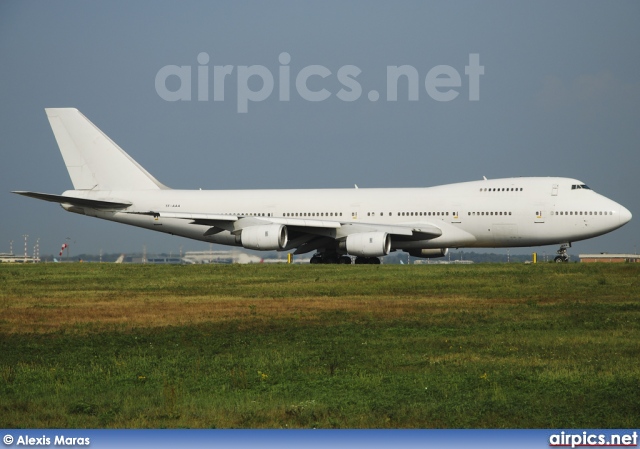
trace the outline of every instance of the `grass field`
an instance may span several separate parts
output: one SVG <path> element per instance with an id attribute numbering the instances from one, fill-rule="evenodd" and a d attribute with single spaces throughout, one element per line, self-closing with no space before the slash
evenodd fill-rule
<path id="1" fill-rule="evenodd" d="M 482 264 L 466 266 L 346 266 L 226 265 L 170 266 L 94 264 L 4 265 L 0 265 L 0 428 L 89 428 L 104 427 L 129 428 L 473 428 L 640 428 L 640 264 Z"/>

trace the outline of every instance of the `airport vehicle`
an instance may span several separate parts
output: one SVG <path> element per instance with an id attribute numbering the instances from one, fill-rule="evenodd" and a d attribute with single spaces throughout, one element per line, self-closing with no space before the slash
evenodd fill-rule
<path id="1" fill-rule="evenodd" d="M 595 192 L 580 180 L 557 177 L 532 177 L 489 179 L 423 188 L 376 188 L 281 190 L 174 190 L 159 182 L 77 110 L 72 108 L 52 108 L 46 112 L 74 188 L 59 195 L 25 191 L 13 192 L 21 195 L 59 203 L 67 211 L 203 241 L 258 250 L 294 251 L 298 254 L 316 251 L 310 263 L 352 263 L 352 255 L 357 263 L 381 263 L 379 258 L 397 250 L 403 250 L 413 256 L 427 258 L 444 256 L 449 248 L 518 247 L 560 244 L 556 261 L 567 261 L 567 249 L 573 242 L 598 236 L 613 231 L 631 220 L 632 214 L 623 206 Z"/>

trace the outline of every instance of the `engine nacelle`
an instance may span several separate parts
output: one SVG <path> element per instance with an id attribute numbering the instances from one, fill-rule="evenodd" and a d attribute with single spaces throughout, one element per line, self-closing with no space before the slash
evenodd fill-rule
<path id="1" fill-rule="evenodd" d="M 250 226 L 242 229 L 240 237 L 242 246 L 247 249 L 260 250 L 280 250 L 284 248 L 288 241 L 288 233 L 285 225 L 277 224 L 271 224 L 273 225 Z"/>
<path id="2" fill-rule="evenodd" d="M 434 258 L 443 257 L 448 254 L 448 248 L 441 248 L 439 249 L 411 249 L 406 251 L 412 256 L 423 258 Z"/>
<path id="3" fill-rule="evenodd" d="M 344 243 L 344 247 L 348 254 L 366 257 L 379 257 L 389 254 L 391 247 L 391 239 L 390 235 L 384 232 L 368 232 L 366 233 L 359 233 L 348 235 Z"/>

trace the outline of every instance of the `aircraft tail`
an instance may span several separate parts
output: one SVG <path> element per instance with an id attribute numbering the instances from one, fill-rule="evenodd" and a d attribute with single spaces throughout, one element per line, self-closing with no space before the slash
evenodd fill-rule
<path id="1" fill-rule="evenodd" d="M 75 108 L 46 108 L 46 113 L 75 190 L 149 190 L 168 189 L 141 166 Z"/>

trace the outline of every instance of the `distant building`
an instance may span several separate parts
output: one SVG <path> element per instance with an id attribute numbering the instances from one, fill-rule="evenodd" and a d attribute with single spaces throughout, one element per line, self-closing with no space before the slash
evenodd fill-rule
<path id="1" fill-rule="evenodd" d="M 627 262 L 636 263 L 640 262 L 640 255 L 628 254 L 615 254 L 602 253 L 598 254 L 580 254 L 579 257 L 581 262 L 586 263 L 597 262 L 618 263 L 622 263 Z"/>
<path id="2" fill-rule="evenodd" d="M 413 260 L 413 264 L 457 264 L 455 265 L 462 264 L 472 264 L 475 262 L 471 260 L 442 260 L 422 259 L 418 259 L 414 261 Z"/>
<path id="3" fill-rule="evenodd" d="M 238 251 L 209 251 L 186 251 L 183 258 L 183 263 L 196 264 L 206 264 L 210 263 L 223 264 L 240 263 L 238 264 L 258 263 L 262 262 L 262 258 L 254 255 L 248 254 Z"/>
<path id="4" fill-rule="evenodd" d="M 23 256 L 17 255 L 10 253 L 0 253 L 0 263 L 35 263 L 40 262 L 40 258 L 37 258 L 29 256 Z"/>
<path id="5" fill-rule="evenodd" d="M 123 256 L 122 260 L 118 259 L 115 263 L 125 263 L 142 264 L 146 263 L 151 264 L 180 264 L 184 263 L 182 259 L 178 257 L 166 257 L 162 256 L 154 257 L 150 257 L 146 258 L 134 256 Z"/>
<path id="6" fill-rule="evenodd" d="M 182 257 L 161 255 L 145 256 L 138 254 L 128 256 L 123 254 L 114 263 L 153 264 L 240 264 L 263 263 L 287 263 L 286 257 L 277 259 L 273 258 L 264 258 L 259 256 L 238 251 L 186 251 Z M 310 259 L 298 256 L 294 258 L 293 263 L 308 263 Z"/>

